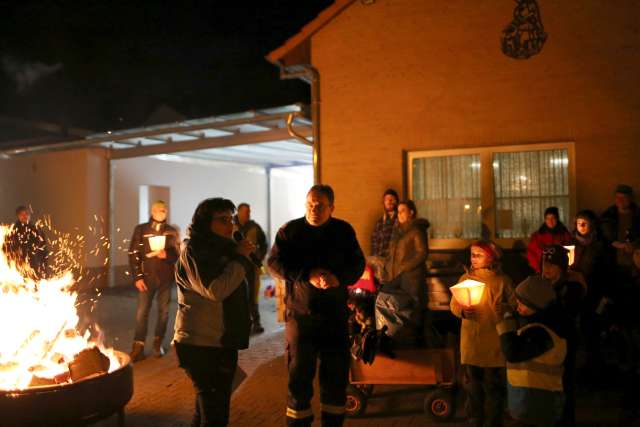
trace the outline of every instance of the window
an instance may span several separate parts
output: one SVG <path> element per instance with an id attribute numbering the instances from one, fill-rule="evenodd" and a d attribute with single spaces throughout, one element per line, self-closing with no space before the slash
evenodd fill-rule
<path id="1" fill-rule="evenodd" d="M 483 237 L 502 240 L 501 244 L 508 246 L 516 239 L 526 238 L 543 223 L 543 211 L 550 206 L 558 206 L 561 220 L 567 224 L 573 204 L 573 172 L 573 143 L 568 143 L 546 144 L 500 147 L 485 147 L 473 149 L 408 152 L 409 194 L 416 203 L 420 216 L 428 218 L 431 223 L 430 236 L 435 247 L 449 248 L 465 246 L 471 240 Z"/>
<path id="2" fill-rule="evenodd" d="M 413 187 L 412 198 L 416 203 L 419 213 L 429 219 L 431 223 L 431 237 L 448 239 L 455 238 L 471 239 L 480 235 L 481 226 L 480 203 L 480 156 L 476 154 L 464 155 L 415 158 L 412 163 L 413 175 Z"/>

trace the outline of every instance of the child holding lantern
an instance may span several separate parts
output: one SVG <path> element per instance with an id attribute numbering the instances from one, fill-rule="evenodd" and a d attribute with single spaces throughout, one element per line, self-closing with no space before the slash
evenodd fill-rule
<path id="1" fill-rule="evenodd" d="M 512 311 L 517 307 L 511 279 L 501 271 L 499 262 L 502 253 L 496 244 L 490 241 L 476 241 L 470 246 L 471 260 L 471 269 L 460 278 L 459 283 L 469 279 L 484 283 L 484 290 L 478 304 L 467 304 L 471 301 L 458 302 L 454 297 L 451 301 L 451 310 L 453 314 L 462 319 L 460 349 L 461 361 L 465 376 L 465 388 L 467 392 L 466 410 L 468 419 L 468 425 L 480 427 L 484 425 L 503 426 L 504 401 L 506 392 L 505 367 L 505 359 L 500 349 L 500 341 L 496 329 L 496 325 L 505 311 Z"/>

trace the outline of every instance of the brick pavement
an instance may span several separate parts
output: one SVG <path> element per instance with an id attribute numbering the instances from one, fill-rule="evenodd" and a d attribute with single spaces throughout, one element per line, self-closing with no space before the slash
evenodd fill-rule
<path id="1" fill-rule="evenodd" d="M 274 299 L 262 299 L 261 307 L 266 333 L 252 337 L 250 349 L 240 352 L 239 365 L 247 376 L 233 393 L 230 425 L 240 427 L 259 427 L 283 426 L 286 394 L 286 373 L 283 354 L 284 348 L 283 326 L 275 322 Z M 148 359 L 134 366 L 134 395 L 126 408 L 126 426 L 131 427 L 185 427 L 189 425 L 193 407 L 194 395 L 191 384 L 182 370 L 178 369 L 175 353 L 171 351 L 162 359 Z M 376 387 L 363 417 L 347 420 L 346 426 L 360 427 L 421 426 L 436 425 L 428 421 L 422 411 L 423 398 L 427 390 L 419 387 L 408 388 L 387 386 Z M 102 296 L 93 314 L 103 327 L 108 340 L 117 350 L 128 351 L 132 340 L 135 309 L 135 293 L 120 293 Z M 618 394 L 610 389 L 598 391 L 580 390 L 578 416 L 583 426 L 613 426 L 617 417 L 617 404 Z M 456 417 L 446 425 L 455 427 L 464 425 L 459 402 Z M 116 421 L 113 417 L 98 423 L 94 427 L 116 427 Z M 170 328 L 172 330 L 176 304 L 172 302 Z M 316 395 L 313 403 L 314 413 L 319 414 L 319 403 Z M 152 313 L 151 326 L 156 319 Z M 460 392 L 459 401 L 463 398 Z"/>

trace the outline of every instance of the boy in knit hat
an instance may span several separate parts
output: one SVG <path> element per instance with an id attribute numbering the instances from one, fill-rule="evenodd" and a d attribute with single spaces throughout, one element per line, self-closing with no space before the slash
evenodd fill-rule
<path id="1" fill-rule="evenodd" d="M 561 336 L 561 327 L 558 323 L 558 318 L 553 316 L 549 311 L 556 297 L 555 293 L 549 281 L 539 276 L 530 276 L 517 286 L 515 293 L 517 300 L 517 313 L 506 312 L 503 319 L 496 327 L 500 337 L 500 345 L 507 361 L 507 374 L 508 406 L 511 416 L 523 425 L 552 426 L 562 417 L 564 400 L 563 385 L 563 365 L 567 350 L 566 340 Z"/>

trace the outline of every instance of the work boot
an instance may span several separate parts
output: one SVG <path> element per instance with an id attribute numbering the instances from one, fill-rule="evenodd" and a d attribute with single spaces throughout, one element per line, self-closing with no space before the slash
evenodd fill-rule
<path id="1" fill-rule="evenodd" d="M 134 363 L 145 359 L 144 348 L 144 342 L 140 341 L 134 341 L 133 344 L 130 354 L 131 361 Z"/>
<path id="2" fill-rule="evenodd" d="M 155 337 L 154 340 L 153 347 L 153 351 L 154 357 L 159 358 L 165 355 L 165 350 L 162 345 L 162 338 L 158 337 Z"/>

